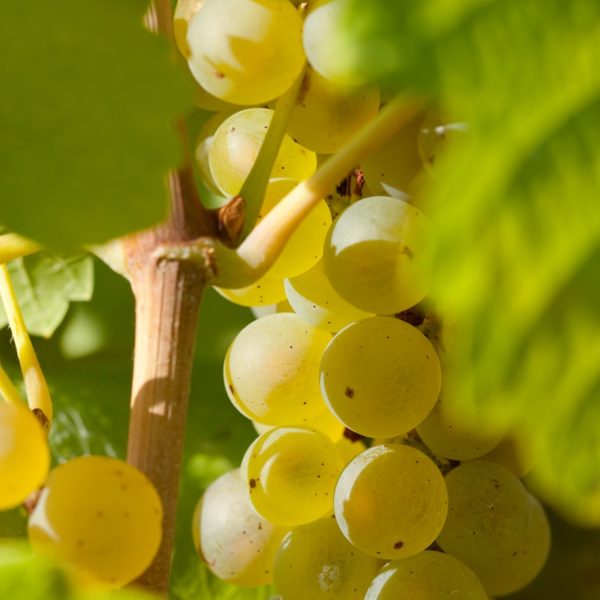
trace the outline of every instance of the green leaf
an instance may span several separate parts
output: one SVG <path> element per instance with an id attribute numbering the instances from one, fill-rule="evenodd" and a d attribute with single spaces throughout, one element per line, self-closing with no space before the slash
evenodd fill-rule
<path id="1" fill-rule="evenodd" d="M 173 125 L 176 117 L 186 109 L 191 93 L 183 71 L 177 69 L 166 40 L 144 31 L 141 18 L 148 3 L 141 0 L 55 0 L 35 3 L 2 2 L 0 6 L 0 36 L 6 50 L 0 56 L 0 79 L 3 85 L 0 100 L 0 147 L 2 151 L 2 168 L 0 172 L 1 222 L 11 229 L 55 248 L 70 250 L 84 243 L 98 243 L 155 224 L 166 215 L 165 173 L 178 164 L 180 152 Z"/>
<path id="2" fill-rule="evenodd" d="M 10 262 L 9 269 L 17 298 L 30 334 L 46 337 L 50 337 L 63 320 L 68 310 L 70 302 L 88 301 L 91 297 L 93 290 L 93 260 L 88 256 L 61 257 L 42 252 Z M 7 324 L 6 315 L 0 305 L 0 328 Z"/>
<path id="3" fill-rule="evenodd" d="M 373 0 L 368 3 L 349 0 L 351 7 L 361 7 L 361 18 L 346 41 L 361 68 L 372 64 L 377 77 L 398 87 L 429 92 L 446 113 L 469 124 L 469 134 L 438 165 L 425 195 L 429 212 L 437 224 L 437 238 L 431 261 L 435 284 L 433 295 L 445 316 L 456 324 L 456 371 L 460 383 L 456 402 L 491 419 L 518 425 L 541 459 L 536 474 L 553 501 L 580 520 L 600 524 L 600 336 L 600 71 L 600 3 L 590 0 L 422 0 Z"/>

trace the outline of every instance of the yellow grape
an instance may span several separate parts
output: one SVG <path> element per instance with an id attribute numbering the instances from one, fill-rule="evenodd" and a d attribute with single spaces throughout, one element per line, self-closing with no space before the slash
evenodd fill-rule
<path id="1" fill-rule="evenodd" d="M 141 472 L 120 460 L 98 456 L 85 456 L 70 461 L 53 469 L 29 520 L 28 531 L 30 543 L 36 553 L 48 555 L 65 562 L 84 580 L 102 587 L 117 588 L 132 582 L 148 568 L 159 547 L 162 534 L 162 508 L 161 501 L 153 485 Z"/>
<path id="2" fill-rule="evenodd" d="M 322 199 L 302 221 L 287 241 L 280 255 L 267 273 L 271 277 L 293 277 L 306 271 L 319 261 L 322 255 L 324 242 L 331 224 L 331 214 L 326 203 Z M 259 221 L 269 212 L 299 183 L 292 179 L 277 178 L 269 181 L 262 207 L 258 219 Z"/>
<path id="3" fill-rule="evenodd" d="M 436 402 L 441 387 L 441 371 L 438 357 L 431 343 L 419 330 L 401 320 L 389 317 L 373 317 L 351 324 L 335 335 L 324 352 L 321 364 L 321 389 L 326 402 L 337 417 L 351 430 L 368 437 L 392 437 L 407 432 L 423 421 Z"/>
<path id="4" fill-rule="evenodd" d="M 379 314 L 394 314 L 413 306 L 424 298 L 428 290 L 428 282 L 423 263 L 422 248 L 430 232 L 430 223 L 426 216 L 413 206 L 399 199 L 385 196 L 375 196 L 360 200 L 344 211 L 335 222 L 325 244 L 323 257 L 325 273 L 334 288 L 347 302 L 364 311 Z"/>
<path id="5" fill-rule="evenodd" d="M 549 524 L 544 509 L 537 499 L 530 495 L 529 499 L 531 507 L 531 524 L 521 544 L 517 549 L 502 556 L 489 557 L 486 553 L 473 558 L 471 566 L 489 593 L 500 596 L 511 594 L 522 589 L 537 577 L 545 564 L 550 550 L 551 536 Z"/>
<path id="6" fill-rule="evenodd" d="M 447 519 L 443 529 L 437 540 L 442 549 L 460 559 L 472 568 L 484 556 L 488 561 L 508 555 L 521 548 L 531 523 L 532 508 L 528 492 L 519 480 L 501 465 L 483 460 L 476 460 L 463 463 L 446 475 L 449 500 L 449 510 Z"/>
<path id="7" fill-rule="evenodd" d="M 247 287 L 232 289 L 215 287 L 214 289 L 222 296 L 231 302 L 239 305 L 248 307 L 267 306 L 283 301 L 285 298 L 285 291 L 282 279 L 276 278 L 272 278 L 267 274 L 253 284 Z"/>
<path id="8" fill-rule="evenodd" d="M 234 113 L 217 128 L 209 152 L 209 164 L 213 179 L 223 194 L 234 196 L 238 194 L 256 159 L 272 118 L 273 111 L 265 108 L 250 108 Z M 271 177 L 284 177 L 300 181 L 309 177 L 315 172 L 317 163 L 315 153 L 295 142 L 289 135 L 285 134 L 271 172 Z"/>
<path id="9" fill-rule="evenodd" d="M 296 528 L 286 536 L 276 556 L 274 567 L 274 579 L 275 587 L 285 600 L 362 600 L 370 582 L 379 570 L 381 561 L 361 552 L 349 543 L 342 534 L 334 518 L 329 516 Z"/>
<path id="10" fill-rule="evenodd" d="M 38 489 L 43 483 L 47 475 L 50 461 L 49 452 L 46 436 L 39 421 L 26 405 L 8 403 L 3 401 L 0 396 L 0 511 L 13 508 L 23 503 L 30 494 Z"/>
<path id="11" fill-rule="evenodd" d="M 411 447 L 397 444 L 386 444 L 372 447 L 357 456 L 343 471 L 336 486 L 334 498 L 334 509 L 336 518 L 342 532 L 351 543 L 364 552 L 378 558 L 389 559 L 402 558 L 416 554 L 426 548 L 435 540 L 443 526 L 448 507 L 448 500 L 444 478 L 436 465 L 425 454 Z"/>
<path id="12" fill-rule="evenodd" d="M 274 525 L 256 513 L 249 502 L 245 486 L 238 468 L 221 476 L 208 487 L 198 504 L 193 517 L 192 528 L 194 542 L 197 552 L 207 564 L 210 570 L 221 579 L 243 586 L 256 586 L 271 583 L 273 578 L 272 565 L 278 547 L 287 530 Z"/>
<path id="13" fill-rule="evenodd" d="M 327 410 L 319 390 L 319 363 L 324 349 L 331 338 L 330 334 L 310 326 L 293 313 L 279 313 L 260 318 L 247 325 L 232 342 L 225 359 L 224 372 L 226 390 L 234 405 L 248 418 L 270 425 L 303 424 Z"/>
<path id="14" fill-rule="evenodd" d="M 357 87 L 341 86 L 323 77 L 310 67 L 306 72 L 298 98 L 291 114 L 287 132 L 303 146 L 320 154 L 330 154 L 336 152 L 346 143 L 367 123 L 376 116 L 379 108 L 379 93 L 376 87 Z"/>
<path id="15" fill-rule="evenodd" d="M 211 94 L 225 101 L 243 105 L 264 103 L 278 97 L 290 87 L 301 73 L 305 60 L 302 47 L 302 20 L 297 11 L 288 0 L 204 0 L 200 10 L 190 21 L 186 40 L 190 50 L 189 67 L 197 81 Z"/>
<path id="16" fill-rule="evenodd" d="M 385 194 L 405 200 L 411 187 L 411 183 L 421 168 L 421 160 L 417 150 L 417 141 L 421 121 L 417 118 L 412 120 L 395 135 L 367 156 L 361 163 L 361 167 L 366 183 L 375 194 Z"/>
<path id="17" fill-rule="evenodd" d="M 372 314 L 361 310 L 348 303 L 335 291 L 324 272 L 323 261 L 321 260 L 308 270 L 292 278 L 285 280 L 284 285 L 288 300 L 296 313 L 313 326 L 333 332 L 339 331 L 350 323 L 372 316 Z"/>
<path id="18" fill-rule="evenodd" d="M 303 427 L 279 427 L 260 435 L 250 446 L 244 456 L 241 467 L 241 473 L 247 487 L 252 505 L 259 514 L 276 524 L 288 526 L 295 526 L 310 522 L 330 512 L 332 508 L 334 487 L 343 465 L 341 456 L 333 441 L 324 434 L 315 430 Z"/>
<path id="19" fill-rule="evenodd" d="M 343 441 L 344 427 L 342 423 L 328 409 L 303 423 L 287 423 L 286 426 L 301 425 L 319 431 L 324 434 L 334 442 L 338 442 L 338 446 Z M 273 429 L 275 426 L 263 424 L 253 420 L 253 426 L 259 435 Z"/>
<path id="20" fill-rule="evenodd" d="M 454 598 L 458 600 L 487 600 L 486 592 L 475 574 L 464 564 L 456 558 L 448 554 L 434 551 L 425 551 L 416 555 L 391 562 L 382 569 L 370 586 L 364 600 L 448 600 Z"/>
<path id="21" fill-rule="evenodd" d="M 190 21 L 199 10 L 204 0 L 178 0 L 174 11 L 173 26 L 173 32 L 176 44 L 184 58 L 189 59 L 191 55 L 191 51 L 187 42 L 187 33 Z"/>

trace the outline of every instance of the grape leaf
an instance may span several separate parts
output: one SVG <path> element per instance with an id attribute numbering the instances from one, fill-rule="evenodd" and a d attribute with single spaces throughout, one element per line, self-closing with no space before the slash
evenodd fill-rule
<path id="1" fill-rule="evenodd" d="M 165 40 L 144 30 L 141 17 L 148 3 L 141 0 L 86 0 L 55 0 L 51 2 L 1 2 L 0 7 L 0 36 L 6 50 L 0 54 L 0 79 L 3 85 L 0 100 L 0 147 L 2 151 L 2 168 L 0 172 L 0 219 L 3 225 L 54 248 L 71 250 L 85 243 L 98 243 L 157 223 L 166 213 L 165 172 L 178 164 L 180 153 L 173 124 L 177 115 L 184 111 L 192 94 L 183 71 L 177 68 Z"/>
<path id="2" fill-rule="evenodd" d="M 356 68 L 372 72 L 381 80 L 402 89 L 428 93 L 448 115 L 469 125 L 469 134 L 440 161 L 424 195 L 438 230 L 431 263 L 435 283 L 433 296 L 448 319 L 457 325 L 456 369 L 460 384 L 456 402 L 491 419 L 517 424 L 541 457 L 536 474 L 554 503 L 564 506 L 571 516 L 591 523 L 600 524 L 600 326 L 600 73 L 600 3 L 589 0 L 422 0 L 373 0 L 369 3 L 348 0 L 350 17 L 360 8 L 361 19 L 352 19 L 351 35 L 343 42 Z"/>
<path id="3" fill-rule="evenodd" d="M 63 320 L 68 310 L 70 302 L 86 301 L 91 298 L 93 290 L 93 260 L 88 256 L 61 257 L 41 252 L 10 262 L 9 269 L 17 298 L 30 334 L 50 337 Z M 7 321 L 3 308 L 0 305 L 0 327 L 6 326 Z"/>

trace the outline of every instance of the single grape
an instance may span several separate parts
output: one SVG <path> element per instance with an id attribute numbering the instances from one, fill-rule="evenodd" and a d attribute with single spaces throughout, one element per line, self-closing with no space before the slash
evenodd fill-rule
<path id="1" fill-rule="evenodd" d="M 288 124 L 288 133 L 303 146 L 321 154 L 330 154 L 336 152 L 347 142 L 367 123 L 376 116 L 379 108 L 379 93 L 376 87 L 357 87 L 341 86 L 323 77 L 309 67 L 305 73 L 302 86 Z"/>
<path id="2" fill-rule="evenodd" d="M 309 269 L 320 260 L 323 252 L 323 245 L 331 224 L 331 214 L 326 203 L 322 199 L 302 221 L 289 238 L 279 257 L 268 271 L 269 277 L 293 277 Z M 264 199 L 258 219 L 259 221 L 267 214 L 299 183 L 292 179 L 275 178 L 269 181 Z"/>
<path id="3" fill-rule="evenodd" d="M 250 445 L 243 458 L 241 470 L 253 506 L 257 512 L 270 521 L 280 525 L 295 526 L 310 522 L 323 516 L 332 510 L 334 488 L 338 476 L 343 467 L 342 458 L 333 441 L 324 434 L 315 430 L 303 427 L 281 427 L 263 433 Z"/>
<path id="4" fill-rule="evenodd" d="M 368 437 L 392 437 L 411 430 L 425 418 L 436 402 L 441 387 L 441 371 L 437 354 L 428 339 L 406 322 L 391 317 L 372 317 L 352 324 L 335 335 L 324 352 L 321 364 L 321 390 L 326 402 L 337 417 L 351 430 Z"/>
<path id="5" fill-rule="evenodd" d="M 381 561 L 363 553 L 349 543 L 340 531 L 335 519 L 329 516 L 296 528 L 285 537 L 276 556 L 274 567 L 274 580 L 275 586 L 285 600 L 353 600 L 362 600 L 370 582 L 379 570 Z"/>
<path id="6" fill-rule="evenodd" d="M 285 280 L 284 285 L 288 300 L 296 313 L 313 326 L 333 332 L 338 331 L 353 322 L 373 315 L 359 309 L 344 300 L 334 289 L 325 274 L 322 259 L 311 268 L 298 276 Z"/>
<path id="7" fill-rule="evenodd" d="M 418 139 L 417 145 L 420 158 L 423 164 L 430 171 L 439 160 L 447 151 L 453 140 L 457 139 L 467 131 L 467 125 L 464 123 L 445 123 L 437 114 L 430 112 L 426 116 L 419 128 Z"/>
<path id="8" fill-rule="evenodd" d="M 551 539 L 550 527 L 544 509 L 537 499 L 529 494 L 529 500 L 531 507 L 531 523 L 520 546 L 513 551 L 502 556 L 489 557 L 486 553 L 472 559 L 471 566 L 489 593 L 500 596 L 511 594 L 524 588 L 540 573 L 548 557 Z"/>
<path id="9" fill-rule="evenodd" d="M 59 466 L 52 471 L 29 520 L 28 529 L 29 540 L 35 552 L 51 556 L 65 562 L 84 580 L 103 587 L 118 588 L 130 583 L 143 573 L 151 563 L 159 547 L 162 534 L 162 508 L 161 501 L 153 485 L 141 472 L 120 460 L 99 456 L 86 456 L 77 458 Z"/>
<path id="10" fill-rule="evenodd" d="M 343 471 L 336 486 L 334 498 L 334 509 L 336 518 L 342 532 L 351 543 L 364 552 L 378 558 L 391 559 L 407 557 L 422 551 L 435 540 L 443 526 L 448 506 L 446 487 L 443 476 L 433 461 L 421 452 L 411 447 L 397 444 L 386 444 L 370 448 L 355 458 Z"/>
<path id="11" fill-rule="evenodd" d="M 244 105 L 264 103 L 278 97 L 290 87 L 301 73 L 305 60 L 302 47 L 302 20 L 297 11 L 288 0 L 204 0 L 200 9 L 190 21 L 187 36 L 187 42 L 191 52 L 189 67 L 195 78 L 210 94 L 231 103 Z"/>
<path id="12" fill-rule="evenodd" d="M 324 266 L 325 272 L 333 287 L 347 302 L 364 311 L 379 314 L 395 314 L 413 306 L 424 298 L 429 287 L 422 263 L 422 244 L 426 242 L 430 227 L 429 220 L 418 209 L 399 199 L 382 196 L 376 196 L 363 199 L 352 205 L 338 217 L 331 230 L 324 248 Z"/>
<path id="13" fill-rule="evenodd" d="M 441 397 L 425 420 L 416 428 L 420 437 L 434 454 L 440 457 L 461 461 L 474 459 L 483 456 L 497 445 L 504 435 L 504 431 L 494 431 L 470 420 L 448 402 L 446 398 Z"/>
<path id="14" fill-rule="evenodd" d="M 401 599 L 428 600 L 448 600 L 452 598 L 459 600 L 488 600 L 485 591 L 477 577 L 467 566 L 453 556 L 435 551 L 425 551 L 416 555 L 391 562 L 383 568 L 370 585 L 364 600 L 397 600 Z"/>
<path id="15" fill-rule="evenodd" d="M 238 194 L 255 161 L 271 121 L 273 111 L 265 108 L 249 108 L 235 113 L 222 123 L 215 132 L 209 151 L 209 163 L 212 176 L 217 186 L 224 194 L 234 196 Z M 310 177 L 316 170 L 316 155 L 311 151 L 303 147 L 286 134 L 282 142 L 271 172 L 272 178 L 287 178 L 299 181 Z"/>
<path id="16" fill-rule="evenodd" d="M 232 342 L 225 359 L 224 375 L 227 392 L 236 407 L 248 418 L 270 425 L 285 425 L 289 423 L 304 423 L 327 410 L 319 390 L 319 365 L 322 354 L 331 337 L 328 333 L 310 326 L 293 313 L 281 313 L 260 318 L 247 325 Z"/>
<path id="17" fill-rule="evenodd" d="M 7 510 L 22 504 L 31 493 L 35 491 L 43 484 L 48 472 L 50 461 L 48 445 L 45 434 L 40 423 L 33 413 L 23 404 L 9 404 L 0 398 L 0 510 Z"/>
<path id="18" fill-rule="evenodd" d="M 422 164 L 417 149 L 417 142 L 420 126 L 420 118 L 412 120 L 390 139 L 368 155 L 360 164 L 367 185 L 376 194 L 385 194 L 405 200 L 410 196 L 411 185 L 421 168 Z"/>
<path id="19" fill-rule="evenodd" d="M 222 296 L 231 302 L 245 307 L 268 306 L 285 300 L 285 291 L 282 278 L 272 278 L 267 274 L 251 285 L 241 288 L 232 289 L 215 287 L 214 289 Z"/>
<path id="20" fill-rule="evenodd" d="M 335 442 L 341 441 L 345 429 L 343 425 L 335 416 L 335 415 L 328 409 L 303 423 L 287 423 L 286 426 L 293 426 L 295 425 L 307 427 L 319 431 Z M 259 435 L 272 429 L 276 426 L 266 425 L 253 420 L 253 426 Z"/>
<path id="21" fill-rule="evenodd" d="M 462 464 L 447 474 L 446 479 L 449 501 L 449 511 L 445 525 L 437 540 L 442 549 L 460 559 L 472 568 L 483 556 L 488 560 L 498 558 L 519 550 L 522 546 L 531 523 L 532 508 L 528 492 L 519 480 L 502 466 L 488 461 L 474 460 Z"/>
<path id="22" fill-rule="evenodd" d="M 189 59 L 192 54 L 187 41 L 187 34 L 190 21 L 200 9 L 204 0 L 178 0 L 174 11 L 173 26 L 173 33 L 175 40 L 177 46 L 184 58 Z"/>
<path id="23" fill-rule="evenodd" d="M 221 476 L 208 487 L 198 504 L 193 517 L 192 530 L 196 550 L 206 563 L 211 571 L 221 579 L 243 586 L 255 586 L 271 583 L 273 578 L 272 565 L 276 551 L 287 530 L 274 525 L 256 513 L 249 502 L 244 484 L 238 468 Z"/>

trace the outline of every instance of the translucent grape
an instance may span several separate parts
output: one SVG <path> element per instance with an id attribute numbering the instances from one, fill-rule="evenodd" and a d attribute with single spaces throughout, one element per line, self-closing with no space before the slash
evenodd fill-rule
<path id="1" fill-rule="evenodd" d="M 493 431 L 468 419 L 453 407 L 442 397 L 438 401 L 432 411 L 424 421 L 416 428 L 420 437 L 435 455 L 446 458 L 463 461 L 477 458 L 482 456 L 494 448 L 500 441 L 504 435 L 504 431 Z"/>
<path id="2" fill-rule="evenodd" d="M 433 551 L 426 551 L 413 556 L 392 562 L 385 566 L 373 581 L 366 595 L 364 600 L 397 600 L 401 599 L 428 600 L 447 600 L 453 598 L 457 600 L 488 600 L 481 583 L 473 572 L 459 560 L 450 555 Z"/>
<path id="3" fill-rule="evenodd" d="M 431 343 L 415 328 L 403 321 L 389 317 L 372 317 L 350 325 L 335 335 L 323 354 L 321 365 L 321 389 L 328 406 L 349 429 L 368 437 L 392 437 L 408 431 L 420 423 L 432 409 L 437 399 L 441 384 L 441 372 L 438 357 Z"/>
<path id="4" fill-rule="evenodd" d="M 361 552 L 349 543 L 340 531 L 335 519 L 329 516 L 295 529 L 286 536 L 276 556 L 274 567 L 274 580 L 275 586 L 285 600 L 329 600 L 333 599 L 346 600 L 362 600 L 370 582 L 380 568 L 382 562 Z"/>
<path id="5" fill-rule="evenodd" d="M 546 562 L 550 548 L 551 534 L 549 524 L 544 509 L 537 499 L 530 495 L 529 499 L 531 507 L 531 524 L 520 546 L 511 552 L 499 557 L 495 556 L 491 558 L 486 554 L 473 559 L 471 566 L 489 593 L 500 596 L 511 594 L 522 589 L 537 577 Z"/>
<path id="6" fill-rule="evenodd" d="M 333 441 L 321 432 L 303 427 L 282 427 L 268 431 L 257 438 L 250 446 L 244 456 L 241 468 L 242 477 L 246 483 L 252 504 L 257 512 L 270 521 L 281 525 L 294 526 L 307 523 L 325 515 L 332 510 L 333 494 L 336 481 L 343 466 L 342 458 Z"/>
<path id="7" fill-rule="evenodd" d="M 323 252 L 323 245 L 331 224 L 331 214 L 326 203 L 322 199 L 303 220 L 289 238 L 280 255 L 269 270 L 268 275 L 272 277 L 293 277 L 309 269 L 320 260 Z M 299 183 L 291 179 L 276 178 L 269 181 L 259 218 L 260 220 Z"/>
<path id="8" fill-rule="evenodd" d="M 285 291 L 289 302 L 296 313 L 311 325 L 333 332 L 338 331 L 352 322 L 372 316 L 372 314 L 359 309 L 344 300 L 334 289 L 325 274 L 322 260 L 305 272 L 284 282 Z"/>
<path id="9" fill-rule="evenodd" d="M 447 519 L 443 529 L 437 540 L 443 550 L 457 557 L 473 568 L 474 563 L 484 557 L 489 560 L 507 555 L 521 548 L 530 525 L 532 509 L 526 489 L 518 479 L 503 467 L 495 463 L 480 460 L 463 463 L 449 473 L 446 477 L 449 501 L 449 510 Z"/>
<path id="10" fill-rule="evenodd" d="M 361 163 L 361 167 L 366 183 L 375 194 L 385 194 L 403 199 L 409 194 L 413 180 L 421 168 L 421 161 L 417 148 L 417 140 L 420 128 L 420 119 L 414 119 L 401 129 L 398 133 L 367 156 Z"/>
<path id="11" fill-rule="evenodd" d="M 336 152 L 347 142 L 367 123 L 376 116 L 379 108 L 379 93 L 375 87 L 351 87 L 338 85 L 326 79 L 310 68 L 306 72 L 298 98 L 291 115 L 287 132 L 302 145 L 320 154 L 330 154 Z"/>
<path id="12" fill-rule="evenodd" d="M 273 110 L 262 108 L 249 108 L 235 113 L 222 123 L 215 133 L 209 152 L 209 163 L 212 176 L 217 186 L 224 194 L 234 196 L 238 194 L 255 161 L 269 126 L 273 114 Z M 310 177 L 316 170 L 316 155 L 311 151 L 303 147 L 286 134 L 281 145 L 271 172 L 273 178 L 283 177 L 299 181 Z"/>
<path id="13" fill-rule="evenodd" d="M 345 300 L 363 311 L 379 314 L 394 314 L 413 306 L 423 299 L 429 288 L 422 263 L 422 244 L 426 242 L 430 227 L 428 219 L 418 209 L 399 199 L 382 196 L 376 196 L 359 200 L 338 217 L 332 228 L 324 249 L 324 264 L 325 272 L 333 287 Z"/>
<path id="14" fill-rule="evenodd" d="M 22 504 L 28 496 L 42 485 L 48 473 L 50 459 L 46 436 L 37 417 L 23 404 L 9 404 L 0 398 L 0 510 L 7 510 Z"/>
<path id="15" fill-rule="evenodd" d="M 174 11 L 173 26 L 173 32 L 176 44 L 185 59 L 189 59 L 191 55 L 191 51 L 187 42 L 187 35 L 189 22 L 200 9 L 204 0 L 178 0 Z"/>
<path id="16" fill-rule="evenodd" d="M 467 128 L 466 124 L 462 123 L 446 123 L 437 115 L 433 113 L 429 113 L 419 127 L 418 140 L 417 144 L 419 155 L 423 164 L 426 168 L 431 169 L 447 151 L 453 140 L 466 132 Z"/>
<path id="17" fill-rule="evenodd" d="M 421 452 L 408 446 L 393 444 L 387 444 L 372 447 L 356 457 L 343 471 L 336 486 L 334 498 L 335 516 L 342 532 L 351 543 L 364 552 L 378 558 L 391 559 L 407 557 L 422 551 L 434 541 L 443 526 L 448 506 L 446 487 L 443 476 L 433 461 Z"/>
<path id="18" fill-rule="evenodd" d="M 341 441 L 345 429 L 342 423 L 328 410 L 327 410 L 308 420 L 304 423 L 287 423 L 286 426 L 301 425 L 319 431 L 335 442 Z M 253 426 L 259 435 L 274 428 L 274 426 L 264 424 L 253 421 Z"/>
<path id="19" fill-rule="evenodd" d="M 288 0 L 204 0 L 201 9 L 192 19 L 189 25 L 187 40 L 191 54 L 189 61 L 190 70 L 201 85 L 211 94 L 228 102 L 245 105 L 263 103 L 279 96 L 287 90 L 299 76 L 305 61 L 302 46 L 302 21 L 297 11 Z"/>
<path id="20" fill-rule="evenodd" d="M 192 528 L 194 543 L 198 553 L 204 560 L 211 571 L 221 579 L 243 586 L 254 586 L 271 583 L 273 578 L 272 565 L 278 546 L 288 530 L 274 525 L 256 513 L 248 500 L 246 488 L 239 472 L 239 468 L 225 474 L 211 484 L 198 503 L 194 514 Z"/>
<path id="21" fill-rule="evenodd" d="M 281 301 L 285 300 L 285 291 L 282 279 L 276 278 L 271 278 L 268 274 L 249 286 L 241 288 L 231 289 L 215 287 L 214 289 L 222 296 L 231 302 L 243 306 L 251 307 L 260 306 L 268 306 Z"/>
<path id="22" fill-rule="evenodd" d="M 162 507 L 160 499 L 152 484 L 141 472 L 120 460 L 98 456 L 84 456 L 61 465 L 52 471 L 30 518 L 28 528 L 29 540 L 35 552 L 52 556 L 68 564 L 85 580 L 105 587 L 116 588 L 133 581 L 147 569 L 159 548 L 162 532 Z"/>
<path id="23" fill-rule="evenodd" d="M 330 334 L 310 326 L 293 313 L 281 313 L 260 318 L 247 325 L 232 342 L 225 359 L 224 374 L 227 391 L 235 406 L 248 418 L 270 425 L 284 425 L 290 423 L 304 423 L 327 410 L 319 389 L 319 363 L 324 349 L 331 338 Z"/>

